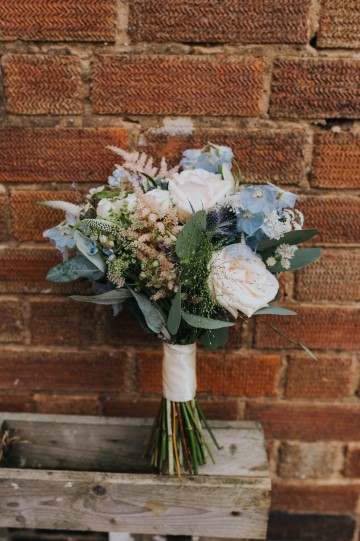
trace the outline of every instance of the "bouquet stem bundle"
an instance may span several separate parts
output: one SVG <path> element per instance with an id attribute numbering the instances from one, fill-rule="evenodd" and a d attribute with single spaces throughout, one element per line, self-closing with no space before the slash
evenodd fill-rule
<path id="1" fill-rule="evenodd" d="M 206 463 L 208 456 L 214 464 L 215 460 L 205 436 L 202 422 L 218 450 L 221 448 L 214 435 L 207 421 L 203 412 L 196 399 L 185 402 L 174 402 L 163 397 L 156 417 L 146 442 L 143 456 L 151 455 L 151 464 L 160 472 L 164 473 L 168 471 L 170 475 L 176 474 L 181 477 L 181 465 L 190 474 L 198 475 L 198 467 Z"/>

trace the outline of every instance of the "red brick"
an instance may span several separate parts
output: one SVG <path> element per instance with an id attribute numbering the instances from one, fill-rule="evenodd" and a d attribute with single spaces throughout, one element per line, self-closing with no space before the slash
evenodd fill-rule
<path id="1" fill-rule="evenodd" d="M 258 316 L 262 319 L 256 318 L 255 337 L 255 346 L 261 348 L 297 348 L 293 344 L 283 338 L 259 321 L 266 321 L 295 341 L 299 341 L 308 347 L 315 349 L 334 349 L 355 350 L 360 347 L 360 334 L 355 332 L 360 324 L 360 310 L 356 308 L 345 307 L 341 306 L 331 307 L 322 305 L 316 306 L 299 306 L 294 307 L 298 315 L 293 317 L 273 316 Z"/>
<path id="2" fill-rule="evenodd" d="M 3 348 L 0 353 L 0 370 L 2 375 L 0 383 L 0 389 L 11 389 L 42 391 L 80 391 L 117 392 L 126 391 L 128 386 L 127 375 L 127 366 L 128 362 L 126 352 L 119 350 L 69 350 L 57 350 L 52 348 L 42 349 L 17 349 Z"/>
<path id="3" fill-rule="evenodd" d="M 50 393 L 52 394 L 34 394 L 34 401 L 35 411 L 38 413 L 50 414 L 79 415 L 99 415 L 100 404 L 98 396 L 80 395 L 65 395 Z"/>
<path id="4" fill-rule="evenodd" d="M 338 398 L 350 396 L 353 392 L 353 383 L 354 375 L 353 360 L 350 356 L 340 355 L 331 355 L 327 354 L 318 356 L 318 362 L 313 362 L 307 355 L 297 354 L 291 356 L 288 362 L 285 389 L 285 396 L 292 398 Z"/>
<path id="5" fill-rule="evenodd" d="M 342 244 L 359 243 L 360 237 L 360 199 L 353 197 L 313 197 L 302 197 L 298 206 L 300 210 L 304 213 L 306 228 L 316 227 L 319 231 L 319 235 L 314 239 L 316 243 Z"/>
<path id="6" fill-rule="evenodd" d="M 342 460 L 342 450 L 338 445 L 327 442 L 308 443 L 302 442 L 300 443 L 283 443 L 280 448 L 280 456 L 278 468 L 278 475 L 284 479 L 300 479 L 304 480 L 308 478 L 319 479 L 323 478 L 325 479 L 333 474 L 338 470 Z"/>
<path id="7" fill-rule="evenodd" d="M 360 134 L 356 133 L 337 133 L 328 132 L 326 133 L 315 133 L 314 138 L 314 142 L 311 185 L 315 187 L 324 188 L 360 188 Z"/>
<path id="8" fill-rule="evenodd" d="M 275 181 L 284 184 L 297 184 L 305 178 L 304 149 L 306 141 L 306 135 L 300 131 L 294 131 L 263 129 L 244 129 L 240 131 L 206 129 L 184 134 L 171 135 L 171 128 L 153 128 L 141 135 L 140 144 L 146 152 L 160 160 L 164 155 L 171 164 L 178 164 L 184 150 L 191 148 L 198 148 L 203 146 L 209 141 L 228 146 L 232 148 L 242 173 L 243 181 L 260 182 Z"/>
<path id="9" fill-rule="evenodd" d="M 322 515 L 316 512 L 316 507 L 314 507 L 313 514 L 299 514 L 279 512 L 274 511 L 270 513 L 268 527 L 268 539 L 280 541 L 300 540 L 315 541 L 352 541 L 356 525 L 356 521 L 353 517 L 344 515 Z"/>
<path id="10" fill-rule="evenodd" d="M 115 346 L 141 346 L 145 345 L 154 346 L 158 345 L 158 339 L 141 328 L 141 327 L 138 321 L 128 310 L 124 309 L 118 316 L 114 316 L 112 309 L 110 306 L 102 307 L 100 326 L 101 339 L 104 344 Z"/>
<path id="11" fill-rule="evenodd" d="M 103 183 L 112 172 L 116 159 L 114 154 L 105 148 L 109 145 L 118 146 L 123 148 L 127 146 L 127 134 L 124 128 L 28 128 L 22 127 L 20 128 L 0 128 L 0 158 L 2 165 L 0 172 L 0 181 L 11 182 L 48 182 L 52 181 L 63 182 L 78 181 Z"/>
<path id="12" fill-rule="evenodd" d="M 18 240 L 41 241 L 50 243 L 49 239 L 43 237 L 43 231 L 56 225 L 64 219 L 65 212 L 37 205 L 36 202 L 52 200 L 76 201 L 75 194 L 69 191 L 32 191 L 12 190 L 11 195 L 12 232 L 14 237 Z"/>
<path id="13" fill-rule="evenodd" d="M 308 512 L 327 513 L 346 513 L 350 514 L 355 513 L 360 494 L 360 485 L 340 485 L 320 484 L 316 485 L 284 484 L 273 483 L 271 495 L 271 507 L 273 510 L 290 512 Z"/>
<path id="14" fill-rule="evenodd" d="M 174 55 L 150 56 L 137 55 L 127 56 L 100 55 L 96 57 L 92 71 L 92 94 L 93 112 L 103 114 L 127 113 L 132 114 L 149 114 L 216 115 L 257 116 L 259 112 L 259 101 L 261 97 L 264 67 L 263 61 L 254 57 L 213 57 L 196 55 L 183 57 Z"/>
<path id="15" fill-rule="evenodd" d="M 353 477 L 360 478 L 360 446 L 355 446 L 350 444 L 347 449 L 346 455 L 346 459 L 345 463 L 344 472 L 343 472 L 346 477 L 353 478 Z"/>
<path id="16" fill-rule="evenodd" d="M 12 390 L 9 392 L 0 392 L 0 412 L 32 412 L 32 395 L 29 393 L 19 392 Z"/>
<path id="17" fill-rule="evenodd" d="M 43 299 L 30 301 L 29 330 L 31 343 L 34 345 L 47 345 L 84 346 L 89 347 L 97 343 L 97 318 L 98 320 L 97 306 L 93 304 L 83 303 L 67 299 L 59 299 L 55 300 Z"/>
<path id="18" fill-rule="evenodd" d="M 17 299 L 9 300 L 6 298 L 0 300 L 0 342 L 22 342 L 24 338 L 24 317 L 22 305 Z"/>
<path id="19" fill-rule="evenodd" d="M 84 91 L 82 86 L 80 61 L 78 57 L 71 56 L 19 55 L 4 55 L 1 62 L 4 78 L 6 102 L 6 108 L 9 113 L 33 115 L 40 114 L 81 114 L 83 110 Z"/>
<path id="20" fill-rule="evenodd" d="M 8 211 L 8 204 L 9 206 L 7 194 L 3 193 L 0 193 L 0 206 L 1 210 L 0 217 L 0 242 L 2 242 L 8 239 L 8 218 L 9 220 Z"/>
<path id="21" fill-rule="evenodd" d="M 360 62 L 354 60 L 350 61 L 341 59 L 332 60 L 316 59 L 278 59 L 274 64 L 271 98 L 270 115 L 278 117 L 331 118 L 358 118 L 360 113 L 360 97 L 358 89 L 360 82 Z"/>
<path id="22" fill-rule="evenodd" d="M 348 404 L 300 404 L 288 402 L 272 402 L 268 401 L 260 402 L 251 401 L 247 403 L 246 418 L 253 420 L 257 420 L 261 422 L 266 434 L 270 438 L 310 441 L 332 440 L 347 441 L 360 441 L 360 403 Z"/>
<path id="23" fill-rule="evenodd" d="M 198 383 L 198 394 L 204 393 L 212 395 L 243 396 L 276 396 L 278 375 L 280 364 L 280 357 L 276 355 L 267 355 L 263 354 L 253 355 L 245 354 L 233 355 L 198 352 L 197 361 Z M 158 351 L 144 351 L 139 354 L 138 377 L 138 391 L 161 393 L 161 363 L 162 353 Z"/>
<path id="24" fill-rule="evenodd" d="M 39 247 L 41 248 L 24 247 L 19 249 L 13 248 L 6 248 L 0 249 L 0 293 L 55 293 L 72 294 L 76 293 L 89 294 L 89 286 L 87 282 L 73 282 L 65 284 L 56 284 L 46 281 L 45 277 L 50 268 L 62 262 L 61 253 L 54 248 Z"/>
<path id="25" fill-rule="evenodd" d="M 255 43 L 305 43 L 307 39 L 307 20 L 309 5 L 309 0 L 293 0 L 291 6 L 287 0 L 280 0 L 276 3 L 265 3 L 258 0 L 225 0 L 221 2 L 214 0 L 206 0 L 200 3 L 192 0 L 174 0 L 170 3 L 165 0 L 149 0 L 145 3 L 141 0 L 130 0 L 130 10 L 129 31 L 133 41 L 147 41 L 164 42 L 168 41 L 204 43 L 223 43 L 232 42 Z"/>
<path id="26" fill-rule="evenodd" d="M 57 0 L 49 2 L 48 0 L 13 0 L 9 2 L 0 3 L 0 19 L 2 23 L 0 31 L 0 40 L 7 41 L 19 39 L 23 40 L 48 41 L 111 41 L 115 39 L 115 0 Z"/>
<path id="27" fill-rule="evenodd" d="M 359 35 L 360 29 L 360 16 L 358 6 L 356 1 L 340 0 L 322 0 L 321 4 L 320 19 L 317 43 L 317 47 L 334 48 L 338 47 L 343 48 L 360 48 L 360 43 Z"/>
<path id="28" fill-rule="evenodd" d="M 297 271 L 295 275 L 295 291 L 294 295 L 297 300 L 304 301 L 315 301 L 319 300 L 356 302 L 360 301 L 360 252 L 355 250 L 336 250 L 324 249 L 321 258 L 309 266 Z"/>

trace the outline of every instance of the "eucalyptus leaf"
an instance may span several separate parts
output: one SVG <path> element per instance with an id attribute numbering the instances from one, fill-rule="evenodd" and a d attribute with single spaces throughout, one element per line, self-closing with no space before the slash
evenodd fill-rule
<path id="1" fill-rule="evenodd" d="M 121 303 L 128 299 L 132 297 L 132 293 L 128 289 L 123 288 L 119 289 L 115 289 L 101 294 L 89 296 L 84 296 L 78 295 L 70 296 L 74 300 L 100 304 L 105 305 L 109 305 Z"/>
<path id="2" fill-rule="evenodd" d="M 318 229 L 306 229 L 304 230 L 299 230 L 291 231 L 286 233 L 279 239 L 266 239 L 259 242 L 256 248 L 259 252 L 275 248 L 281 244 L 288 244 L 292 245 L 301 243 L 306 241 L 310 239 L 318 234 Z"/>
<path id="3" fill-rule="evenodd" d="M 195 328 L 210 329 L 219 329 L 225 327 L 229 327 L 234 326 L 234 323 L 220 320 L 212 319 L 189 313 L 185 312 L 182 312 L 182 318 L 191 326 Z"/>
<path id="4" fill-rule="evenodd" d="M 253 314 L 253 316 L 262 315 L 284 315 L 286 316 L 297 315 L 297 313 L 291 310 L 286 309 L 278 306 L 271 306 L 260 309 Z"/>
<path id="5" fill-rule="evenodd" d="M 159 334 L 163 326 L 164 322 L 162 316 L 159 311 L 149 299 L 149 298 L 142 294 L 138 293 L 133 290 L 129 288 L 137 303 L 143 315 L 147 325 L 152 332 Z"/>
<path id="6" fill-rule="evenodd" d="M 289 337 L 283 333 L 283 332 L 276 328 L 272 325 L 264 321 L 259 320 L 261 321 L 260 322 L 270 328 L 279 335 L 305 352 L 312 358 L 316 361 L 318 361 L 318 360 L 315 354 L 308 348 L 301 343 L 294 340 Z"/>
<path id="7" fill-rule="evenodd" d="M 172 335 L 176 334 L 179 328 L 181 321 L 181 285 L 178 290 L 172 303 L 171 309 L 170 309 L 167 321 L 167 326 L 168 330 Z"/>
<path id="8" fill-rule="evenodd" d="M 182 259 L 190 257 L 197 249 L 201 242 L 202 237 L 206 230 L 206 212 L 202 210 L 194 214 L 183 228 L 176 242 L 175 250 L 178 257 Z"/>
<path id="9" fill-rule="evenodd" d="M 89 253 L 89 245 L 92 244 L 90 240 L 77 229 L 74 233 L 74 241 L 79 251 L 88 259 L 100 270 L 105 274 L 106 268 L 106 263 L 102 258 L 99 252 L 92 254 Z"/>
<path id="10" fill-rule="evenodd" d="M 102 278 L 104 273 L 98 269 L 95 265 L 81 254 L 78 254 L 77 256 L 52 268 L 48 273 L 46 277 L 47 280 L 58 283 L 69 282 L 82 278 L 86 278 L 94 281 Z"/>
<path id="11" fill-rule="evenodd" d="M 291 271 L 302 268 L 317 260 L 321 256 L 321 252 L 320 248 L 305 248 L 301 249 L 298 249 L 293 256 L 290 261 L 290 268 L 285 268 L 279 263 L 273 266 L 269 266 L 268 269 L 273 273 Z"/>
<path id="12" fill-rule="evenodd" d="M 210 330 L 210 329 L 206 330 L 201 336 L 201 340 L 204 346 L 210 349 L 215 349 L 223 346 L 226 342 L 228 338 L 229 330 L 227 327 L 221 327 L 223 328 Z"/>

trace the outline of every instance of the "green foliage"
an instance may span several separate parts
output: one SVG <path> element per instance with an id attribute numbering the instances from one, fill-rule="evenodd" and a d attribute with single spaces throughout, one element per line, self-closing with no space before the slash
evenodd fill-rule
<path id="1" fill-rule="evenodd" d="M 78 250 L 102 272 L 105 273 L 106 269 L 106 263 L 102 258 L 99 252 L 92 255 L 89 252 L 89 245 L 92 244 L 90 240 L 77 229 L 74 233 L 74 241 Z"/>
<path id="2" fill-rule="evenodd" d="M 167 322 L 167 326 L 168 330 L 172 335 L 176 334 L 179 328 L 181 321 L 181 285 L 176 294 L 171 306 L 168 317 Z"/>
<path id="3" fill-rule="evenodd" d="M 97 280 L 103 277 L 104 273 L 100 270 L 88 259 L 81 254 L 78 254 L 77 256 L 52 268 L 48 273 L 46 277 L 47 280 L 58 283 L 69 282 L 82 278 L 86 278 L 90 280 Z"/>
<path id="4" fill-rule="evenodd" d="M 160 332 L 164 324 L 163 318 L 159 311 L 149 299 L 149 298 L 142 294 L 138 293 L 131 289 L 130 290 L 134 297 L 143 315 L 147 325 L 150 330 L 157 334 Z"/>
<path id="5" fill-rule="evenodd" d="M 175 250 L 178 257 L 182 259 L 191 257 L 199 247 L 206 229 L 206 212 L 202 210 L 195 213 L 183 228 L 177 240 Z"/>
<path id="6" fill-rule="evenodd" d="M 200 336 L 201 340 L 204 346 L 210 349 L 215 349 L 223 346 L 226 342 L 228 338 L 229 333 L 229 329 L 227 327 L 223 327 L 218 329 L 211 329 L 213 330 L 208 329 Z"/>
<path id="7" fill-rule="evenodd" d="M 87 296 L 75 295 L 70 297 L 74 300 L 99 304 L 106 305 L 110 305 L 115 304 L 122 303 L 126 300 L 132 297 L 132 293 L 126 288 L 116 289 L 100 294 L 91 296 Z"/>
<path id="8" fill-rule="evenodd" d="M 304 248 L 302 249 L 298 249 L 293 256 L 290 261 L 290 266 L 288 269 L 283 267 L 279 262 L 278 264 L 268 267 L 269 270 L 274 273 L 282 272 L 291 271 L 302 268 L 317 260 L 321 256 L 321 252 L 320 248 Z"/>
<path id="9" fill-rule="evenodd" d="M 296 312 L 277 306 L 273 305 L 271 306 L 260 309 L 253 314 L 253 316 L 264 315 L 287 315 L 285 316 L 292 315 L 296 315 Z"/>
<path id="10" fill-rule="evenodd" d="M 266 239 L 259 242 L 256 248 L 258 252 L 267 251 L 271 251 L 278 246 L 282 244 L 288 244 L 293 245 L 301 243 L 306 241 L 310 239 L 318 234 L 318 230 L 314 229 L 306 229 L 304 230 L 297 230 L 286 233 L 278 240 L 274 239 Z"/>
<path id="11" fill-rule="evenodd" d="M 234 326 L 234 322 L 224 321 L 204 317 L 194 314 L 187 313 L 182 311 L 182 318 L 191 326 L 195 328 L 208 329 L 214 330 L 215 329 L 221 329 L 219 328 Z"/>

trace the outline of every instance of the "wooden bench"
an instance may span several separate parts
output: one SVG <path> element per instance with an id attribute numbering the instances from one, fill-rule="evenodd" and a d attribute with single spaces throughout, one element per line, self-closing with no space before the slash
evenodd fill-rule
<path id="1" fill-rule="evenodd" d="M 197 477 L 186 475 L 180 478 L 154 474 L 146 461 L 140 457 L 151 420 L 140 419 L 6 413 L 0 415 L 0 431 L 18 439 L 10 448 L 0 469 L 0 528 L 36 528 L 86 531 L 119 532 L 197 536 L 245 539 L 265 539 L 270 501 L 270 480 L 261 425 L 255 422 L 211 422 L 224 449 L 216 454 L 216 464 L 208 463 Z"/>

